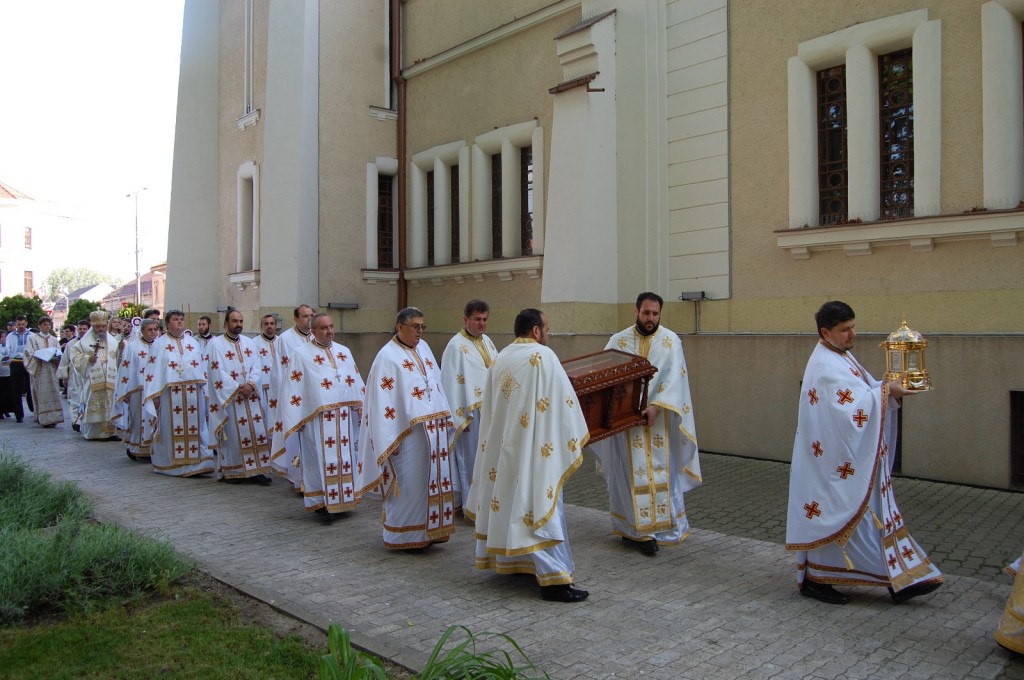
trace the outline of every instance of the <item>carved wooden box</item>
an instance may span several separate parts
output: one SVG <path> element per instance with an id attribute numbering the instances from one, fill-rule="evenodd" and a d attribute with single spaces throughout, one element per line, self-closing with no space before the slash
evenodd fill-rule
<path id="1" fill-rule="evenodd" d="M 586 419 L 592 443 L 642 424 L 641 412 L 647 407 L 647 387 L 651 377 L 658 370 L 645 358 L 617 350 L 611 349 L 566 360 L 562 364 L 572 384 Z"/>

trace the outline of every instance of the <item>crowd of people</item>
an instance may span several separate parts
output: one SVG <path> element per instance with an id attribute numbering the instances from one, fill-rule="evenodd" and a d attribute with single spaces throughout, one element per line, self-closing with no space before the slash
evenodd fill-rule
<path id="1" fill-rule="evenodd" d="M 349 349 L 336 341 L 333 318 L 304 304 L 294 308 L 292 327 L 279 334 L 275 315 L 261 317 L 258 335 L 245 336 L 243 313 L 229 308 L 218 336 L 207 316 L 193 335 L 181 310 L 147 310 L 141 318 L 126 321 L 99 311 L 55 336 L 47 316 L 32 333 L 24 316 L 12 321 L 0 346 L 0 416 L 24 420 L 23 400 L 41 428 L 63 423 L 62 397 L 68 399 L 73 429 L 89 440 L 124 441 L 129 459 L 149 463 L 156 473 L 181 477 L 209 474 L 226 483 L 268 485 L 279 475 L 301 496 L 304 508 L 326 523 L 370 497 L 381 500 L 382 542 L 387 549 L 420 552 L 450 539 L 460 516 L 475 527 L 477 568 L 534 575 L 544 600 L 578 603 L 589 595 L 573 585 L 574 566 L 562 498 L 563 483 L 582 465 L 584 447 L 591 447 L 608 487 L 612 531 L 628 547 L 648 557 L 682 542 L 691 532 L 683 495 L 702 483 L 687 369 L 680 336 L 660 324 L 663 298 L 647 291 L 636 299 L 634 324 L 611 336 L 605 347 L 644 357 L 657 369 L 648 386 L 648 405 L 633 428 L 589 445 L 589 430 L 570 380 L 548 343 L 549 321 L 541 310 L 526 308 L 515 317 L 513 342 L 500 351 L 486 334 L 490 307 L 483 300 L 471 300 L 464 308 L 463 327 L 449 340 L 439 363 L 424 338 L 426 314 L 412 306 L 397 312 L 393 336 L 380 350 L 363 378 Z M 814 316 L 819 337 L 803 377 L 791 477 L 786 546 L 797 555 L 797 580 L 801 594 L 832 605 L 850 601 L 835 585 L 887 587 L 897 604 L 940 587 L 943 576 L 910 534 L 894 497 L 889 450 L 896 438 L 896 409 L 912 393 L 897 380 L 876 381 L 853 355 L 856 316 L 847 304 L 832 300 Z"/>

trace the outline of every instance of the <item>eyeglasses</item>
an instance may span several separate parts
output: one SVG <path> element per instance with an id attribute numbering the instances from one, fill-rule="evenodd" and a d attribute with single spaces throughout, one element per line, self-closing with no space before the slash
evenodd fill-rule
<path id="1" fill-rule="evenodd" d="M 428 329 L 426 324 L 412 324 L 400 323 L 400 325 L 407 326 L 419 331 L 424 332 Z"/>

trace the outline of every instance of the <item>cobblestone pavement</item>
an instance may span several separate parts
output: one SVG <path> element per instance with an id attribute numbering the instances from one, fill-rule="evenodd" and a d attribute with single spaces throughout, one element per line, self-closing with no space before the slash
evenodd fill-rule
<path id="1" fill-rule="evenodd" d="M 64 427 L 49 430 L 0 420 L 0 443 L 58 479 L 74 480 L 95 500 L 98 518 L 161 537 L 195 558 L 202 568 L 235 587 L 324 628 L 332 620 L 352 630 L 355 643 L 415 669 L 421 666 L 441 633 L 450 624 L 510 634 L 540 668 L 559 680 L 614 678 L 1024 678 L 1024 662 L 998 647 L 991 637 L 1010 589 L 1010 578 L 994 573 L 1021 548 L 1020 495 L 899 479 L 896 487 L 915 536 L 947 573 L 946 585 L 933 595 L 895 607 L 882 589 L 857 589 L 846 607 L 829 606 L 798 596 L 792 562 L 781 543 L 788 468 L 783 464 L 707 455 L 702 458 L 706 485 L 687 496 L 695 531 L 686 542 L 648 559 L 611 537 L 606 513 L 599 508 L 603 490 L 589 463 L 571 481 L 565 497 L 578 585 L 591 591 L 589 601 L 572 605 L 542 602 L 532 577 L 498 575 L 473 569 L 473 531 L 462 525 L 450 542 L 415 556 L 382 548 L 378 504 L 370 501 L 330 525 L 321 525 L 280 480 L 270 487 L 219 484 L 208 478 L 177 479 L 154 474 L 149 466 L 128 460 L 120 443 L 87 442 Z"/>

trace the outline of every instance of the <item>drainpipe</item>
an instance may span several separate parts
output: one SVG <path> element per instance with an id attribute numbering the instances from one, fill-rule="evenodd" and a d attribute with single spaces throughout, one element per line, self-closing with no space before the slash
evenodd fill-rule
<path id="1" fill-rule="evenodd" d="M 398 310 L 406 308 L 408 299 L 408 288 L 404 273 L 407 259 L 407 226 L 408 222 L 406 206 L 407 194 L 406 119 L 406 95 L 405 90 L 406 82 L 401 73 L 402 14 L 401 9 L 402 0 L 390 0 L 391 23 L 390 50 L 391 77 L 396 86 L 397 102 L 397 170 L 398 240 Z"/>

